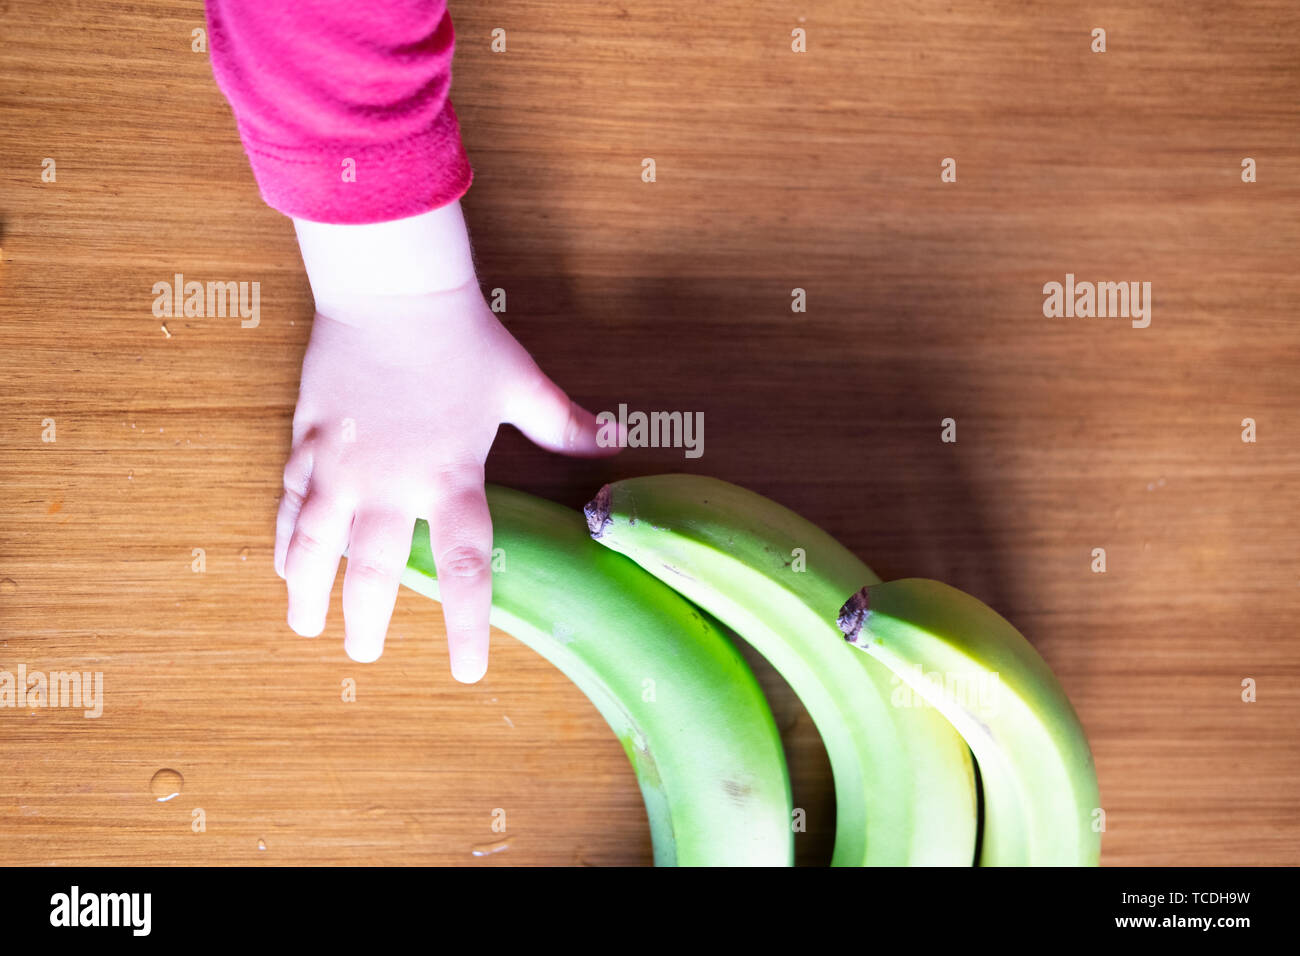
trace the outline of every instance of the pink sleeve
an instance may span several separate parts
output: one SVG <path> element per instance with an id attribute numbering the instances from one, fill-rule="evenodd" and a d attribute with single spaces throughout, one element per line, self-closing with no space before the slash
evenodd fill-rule
<path id="1" fill-rule="evenodd" d="M 468 189 L 472 175 L 449 96 L 454 35 L 443 0 L 206 0 L 214 76 L 232 107 L 243 144 L 265 201 L 278 211 L 297 218 L 326 223 L 353 224 L 381 222 L 416 215 L 455 201 Z"/>

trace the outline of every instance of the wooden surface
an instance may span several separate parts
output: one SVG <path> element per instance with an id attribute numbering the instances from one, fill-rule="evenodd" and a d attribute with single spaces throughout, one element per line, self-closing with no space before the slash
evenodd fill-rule
<path id="1" fill-rule="evenodd" d="M 716 475 L 775 497 L 828 529 L 885 575 L 941 577 L 991 603 L 1025 632 L 1060 676 L 1090 733 L 1101 778 L 1107 864 L 1287 864 L 1300 860 L 1300 566 L 1300 278 L 1300 8 L 1290 1 L 1108 4 L 879 2 L 627 4 L 499 1 L 452 4 L 459 36 L 454 96 L 478 179 L 465 202 L 485 287 L 508 290 L 507 324 L 574 397 L 592 407 L 704 411 L 705 456 L 642 449 L 601 464 L 554 459 L 503 431 L 488 477 L 578 507 L 607 479 L 672 469 Z M 358 666 L 344 657 L 338 591 L 327 632 L 314 642 L 291 634 L 272 561 L 273 519 L 311 303 L 289 221 L 262 205 L 205 55 L 189 50 L 201 3 L 3 1 L 0 16 L 0 668 L 102 670 L 105 712 L 0 710 L 0 862 L 28 864 L 629 864 L 650 860 L 644 809 L 621 747 L 577 689 L 521 644 L 497 634 L 488 679 L 470 688 L 451 682 L 437 605 L 404 591 L 382 661 Z M 799 861 L 827 860 L 835 817 L 826 759 L 812 725 L 770 671 L 760 668 L 788 742 L 797 804 L 809 813 Z M 217 318 L 155 320 L 150 287 L 178 272 L 200 280 L 261 281 L 261 326 Z M 1153 320 L 1043 318 L 1044 282 L 1079 279 L 1152 282 Z M 162 767 L 184 774 L 181 796 L 159 804 L 149 780 Z M 507 810 L 507 849 L 477 858 L 471 848 L 494 843 L 493 809 Z M 508 53 L 489 52 L 492 28 L 507 29 Z M 1092 28 L 1107 29 L 1107 53 L 1090 52 Z M 942 418 L 957 419 L 957 443 L 940 442 Z M 807 54 L 790 52 L 793 28 L 807 29 Z M 944 157 L 957 160 L 957 183 L 939 181 Z M 807 290 L 808 312 L 791 313 L 793 288 Z M 1257 160 L 1258 182 L 1242 183 L 1242 158 Z M 1092 573 L 1092 548 L 1106 548 L 1107 573 Z M 357 680 L 357 702 L 340 702 L 343 679 Z M 657 182 L 640 181 L 644 157 L 656 159 Z M 1258 442 L 1241 441 L 1244 417 L 1256 419 Z M 57 183 L 40 181 L 45 157 L 56 159 Z M 1245 677 L 1257 681 L 1257 702 L 1240 700 Z M 206 573 L 192 572 L 193 548 L 206 549 Z M 205 810 L 206 833 L 190 832 L 193 809 Z M 56 419 L 56 442 L 41 441 L 44 418 Z"/>

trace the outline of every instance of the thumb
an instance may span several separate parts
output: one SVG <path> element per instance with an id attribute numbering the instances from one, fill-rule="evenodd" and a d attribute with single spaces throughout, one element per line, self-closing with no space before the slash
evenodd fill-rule
<path id="1" fill-rule="evenodd" d="M 623 443 L 617 420 L 602 422 L 592 413 L 570 400 L 566 393 L 539 369 L 532 380 L 532 387 L 523 389 L 510 404 L 506 421 L 516 427 L 535 444 L 552 452 L 578 457 L 601 457 L 616 454 Z"/>

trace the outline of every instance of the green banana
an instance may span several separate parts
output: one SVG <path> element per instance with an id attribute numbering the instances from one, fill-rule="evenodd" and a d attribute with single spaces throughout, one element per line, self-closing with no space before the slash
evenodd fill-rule
<path id="1" fill-rule="evenodd" d="M 487 495 L 494 528 L 494 552 L 505 565 L 494 574 L 492 622 L 552 662 L 586 694 L 619 738 L 635 770 L 648 813 L 655 865 L 792 865 L 793 838 L 790 784 L 779 732 L 758 682 L 742 657 L 714 623 L 671 590 L 622 557 L 592 543 L 578 514 L 559 505 L 505 488 L 488 486 Z M 439 593 L 426 523 L 419 521 L 402 584 L 435 600 Z"/>
<path id="2" fill-rule="evenodd" d="M 1098 865 L 1101 835 L 1094 817 L 1100 802 L 1095 767 L 1083 728 L 1065 693 L 1043 659 L 1011 624 L 979 600 L 937 580 L 906 579 L 864 587 L 844 603 L 837 621 L 847 641 L 886 666 L 947 717 L 969 742 L 979 768 L 985 802 L 979 865 Z"/>
<path id="3" fill-rule="evenodd" d="M 969 749 L 948 722 L 930 707 L 904 708 L 891 705 L 892 689 L 903 689 L 885 667 L 849 649 L 834 626 L 835 615 L 848 588 L 877 579 L 870 569 L 820 529 L 767 498 L 719 480 L 689 475 L 659 475 L 607 484 L 585 510 L 593 538 L 627 556 L 728 625 L 768 658 L 802 700 L 825 742 L 833 773 L 838 805 L 833 865 L 972 865 L 976 853 L 977 795 Z M 794 566 L 806 555 L 807 571 Z"/>

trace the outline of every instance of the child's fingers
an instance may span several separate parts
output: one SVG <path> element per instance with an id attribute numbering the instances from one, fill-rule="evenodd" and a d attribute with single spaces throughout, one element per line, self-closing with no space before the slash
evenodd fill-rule
<path id="1" fill-rule="evenodd" d="M 285 562 L 290 541 L 308 490 L 312 466 L 312 455 L 308 444 L 304 443 L 294 448 L 284 469 L 283 492 L 276 517 L 276 536 L 274 556 L 274 568 L 280 577 L 285 578 Z"/>
<path id="2" fill-rule="evenodd" d="M 434 557 L 447 635 L 451 669 L 454 679 L 466 683 L 478 682 L 487 670 L 492 586 L 490 565 L 492 526 L 480 473 L 460 475 L 443 484 L 442 493 L 430 516 L 431 547 Z"/>
<path id="3" fill-rule="evenodd" d="M 617 423 L 606 426 L 603 434 L 594 414 L 568 399 L 566 392 L 538 370 L 530 381 L 531 387 L 521 389 L 512 397 L 508 407 L 506 421 L 516 427 L 537 445 L 551 451 L 578 457 L 598 457 L 616 453 L 619 448 L 618 436 L 612 433 Z"/>
<path id="4" fill-rule="evenodd" d="M 331 591 L 341 557 L 349 536 L 352 515 L 350 509 L 313 487 L 301 510 L 286 553 L 285 572 L 289 600 L 288 623 L 293 630 L 303 636 L 315 637 L 324 629 Z"/>
<path id="5" fill-rule="evenodd" d="M 400 578 L 409 554 L 415 518 L 413 514 L 363 510 L 358 512 L 353 523 L 342 597 L 345 622 L 345 651 L 355 662 L 370 662 L 380 658 L 399 587 Z"/>

